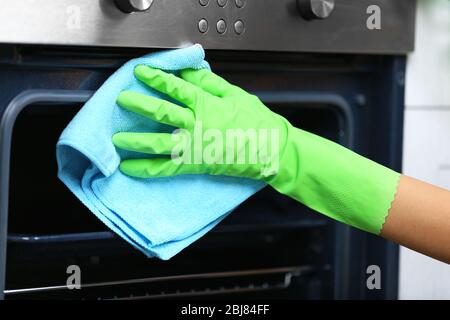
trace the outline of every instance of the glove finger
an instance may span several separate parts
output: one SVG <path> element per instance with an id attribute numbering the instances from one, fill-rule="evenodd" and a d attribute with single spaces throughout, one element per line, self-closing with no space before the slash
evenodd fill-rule
<path id="1" fill-rule="evenodd" d="M 117 101 L 118 105 L 127 110 L 159 122 L 181 128 L 189 128 L 193 127 L 195 119 L 192 110 L 179 106 L 167 101 L 149 96 L 140 93 L 129 91 L 124 91 L 119 94 Z"/>
<path id="2" fill-rule="evenodd" d="M 219 76 L 210 71 L 206 69 L 194 70 L 196 69 L 185 69 L 180 72 L 181 78 L 192 84 L 193 84 L 201 88 L 205 91 L 215 96 L 223 98 L 223 97 L 246 93 L 245 91 L 238 87 L 231 84 L 227 81 Z"/>
<path id="3" fill-rule="evenodd" d="M 125 150 L 139 152 L 149 154 L 156 154 L 171 155 L 179 143 L 177 140 L 173 139 L 174 135 L 167 133 L 142 133 L 124 132 L 120 132 L 115 134 L 112 138 L 113 144 L 117 147 Z"/>
<path id="4" fill-rule="evenodd" d="M 121 162 L 120 167 L 121 172 L 129 176 L 140 178 L 149 178 L 166 177 L 179 175 L 184 174 L 191 174 L 200 173 L 195 170 L 196 166 L 192 165 L 178 164 L 172 159 L 160 158 L 154 159 L 135 159 L 125 160 Z"/>
<path id="5" fill-rule="evenodd" d="M 134 73 L 137 79 L 143 82 L 150 87 L 157 90 L 182 103 L 189 107 L 194 109 L 201 96 L 206 94 L 208 94 L 198 87 L 180 78 L 166 72 L 143 65 L 140 65 L 135 68 Z"/>

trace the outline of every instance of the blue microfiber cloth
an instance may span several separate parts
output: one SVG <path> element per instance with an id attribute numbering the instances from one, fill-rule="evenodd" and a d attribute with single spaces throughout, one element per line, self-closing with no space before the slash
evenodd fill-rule
<path id="1" fill-rule="evenodd" d="M 126 158 L 149 157 L 148 155 L 116 150 L 111 141 L 112 135 L 117 132 L 171 132 L 174 128 L 155 122 L 122 109 L 115 102 L 120 90 L 131 90 L 166 99 L 168 97 L 150 89 L 136 79 L 133 73 L 135 66 L 143 64 L 162 69 L 177 75 L 178 70 L 188 68 L 210 68 L 204 57 L 204 50 L 199 44 L 186 48 L 159 52 L 129 61 L 112 75 L 83 107 L 62 133 L 56 148 L 58 167 L 58 176 L 75 195 L 104 223 L 127 241 L 150 257 L 158 257 L 165 260 L 170 258 L 212 229 L 238 205 L 263 187 L 264 183 L 247 179 L 219 176 L 197 175 L 187 175 L 167 178 L 139 179 L 128 177 L 118 170 L 121 156 Z"/>

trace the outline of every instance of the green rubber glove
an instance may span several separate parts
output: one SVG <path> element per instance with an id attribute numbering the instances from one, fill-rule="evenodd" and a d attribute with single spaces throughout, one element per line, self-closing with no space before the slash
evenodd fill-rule
<path id="1" fill-rule="evenodd" d="M 286 119 L 267 108 L 258 98 L 231 84 L 208 70 L 183 70 L 179 77 L 145 66 L 137 66 L 134 74 L 140 81 L 186 106 L 182 107 L 173 103 L 138 93 L 125 91 L 119 95 L 117 102 L 122 108 L 160 122 L 179 128 L 174 134 L 162 133 L 116 133 L 113 137 L 113 142 L 118 148 L 160 156 L 155 158 L 123 160 L 119 169 L 127 175 L 143 178 L 161 177 L 183 174 L 205 174 L 234 176 L 263 180 L 278 191 L 295 199 L 309 207 L 334 219 L 372 233 L 379 234 L 395 194 L 400 175 L 335 143 L 292 126 Z"/>

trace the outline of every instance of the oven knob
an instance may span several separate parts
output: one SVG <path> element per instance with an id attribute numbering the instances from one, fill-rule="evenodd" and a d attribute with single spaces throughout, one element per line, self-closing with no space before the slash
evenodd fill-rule
<path id="1" fill-rule="evenodd" d="M 115 2 L 118 8 L 122 11 L 126 13 L 140 12 L 147 11 L 151 6 L 153 2 L 153 0 L 115 0 Z"/>
<path id="2" fill-rule="evenodd" d="M 330 16 L 334 9 L 335 5 L 335 0 L 297 0 L 297 5 L 298 9 L 303 17 L 308 20 L 317 19 L 324 19 Z"/>

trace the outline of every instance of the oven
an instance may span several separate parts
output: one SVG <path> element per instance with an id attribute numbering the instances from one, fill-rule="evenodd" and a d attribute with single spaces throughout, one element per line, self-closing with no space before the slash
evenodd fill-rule
<path id="1" fill-rule="evenodd" d="M 335 222 L 274 191 L 267 187 L 243 203 L 213 230 L 169 261 L 147 258 L 109 230 L 75 198 L 56 176 L 55 144 L 61 132 L 80 108 L 111 74 L 126 61 L 153 51 L 199 43 L 206 49 L 206 58 L 215 72 L 259 97 L 269 107 L 288 118 L 294 125 L 333 140 L 391 168 L 401 171 L 405 61 L 414 44 L 415 0 L 307 0 L 174 0 L 168 1 L 70 0 L 23 0 L 2 5 L 0 16 L 0 296 L 5 299 L 163 299 L 189 297 L 295 299 L 392 299 L 397 297 L 398 247 L 392 243 Z M 366 285 L 368 266 L 377 265 L 382 271 L 381 290 L 369 290 Z M 81 290 L 67 288 L 68 267 L 76 265 L 81 269 Z M 381 12 L 379 30 L 376 21 L 378 8 Z"/>

